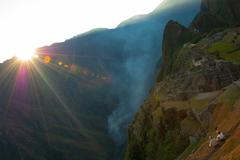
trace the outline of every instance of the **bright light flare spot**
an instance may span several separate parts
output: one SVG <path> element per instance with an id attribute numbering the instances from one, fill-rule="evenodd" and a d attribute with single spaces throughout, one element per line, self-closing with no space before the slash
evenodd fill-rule
<path id="1" fill-rule="evenodd" d="M 19 60 L 24 61 L 28 61 L 32 59 L 33 57 L 33 53 L 19 53 L 21 54 L 17 54 L 16 56 Z"/>
<path id="2" fill-rule="evenodd" d="M 65 68 L 69 68 L 69 65 L 65 64 L 64 66 Z"/>
<path id="3" fill-rule="evenodd" d="M 35 58 L 39 58 L 39 55 L 35 54 L 31 57 Z"/>
<path id="4" fill-rule="evenodd" d="M 60 60 L 58 63 L 59 66 L 62 66 L 63 64 Z"/>
<path id="5" fill-rule="evenodd" d="M 44 58 L 44 62 L 45 64 L 49 64 L 51 62 L 52 58 L 49 56 L 45 56 Z"/>

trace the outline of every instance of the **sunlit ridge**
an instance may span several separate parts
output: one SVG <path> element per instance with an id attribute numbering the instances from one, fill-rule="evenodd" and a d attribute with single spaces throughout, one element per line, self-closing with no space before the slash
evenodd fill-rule
<path id="1" fill-rule="evenodd" d="M 150 13 L 156 6 L 160 4 L 162 0 L 152 0 L 146 1 L 130 0 L 132 1 L 124 0 L 119 1 L 105 0 L 100 1 L 92 0 L 85 1 L 81 0 L 60 0 L 62 1 L 54 0 L 40 0 L 42 1 L 34 0 L 19 0 L 15 2 L 14 0 L 0 0 L 0 24 L 1 28 L 0 33 L 0 63 L 8 59 L 10 59 L 17 53 L 29 53 L 27 52 L 21 52 L 29 48 L 37 48 L 43 46 L 49 45 L 56 42 L 61 42 L 72 37 L 95 28 L 114 28 L 123 21 L 135 15 Z M 29 56 L 18 56 L 22 59 L 29 59 Z"/>

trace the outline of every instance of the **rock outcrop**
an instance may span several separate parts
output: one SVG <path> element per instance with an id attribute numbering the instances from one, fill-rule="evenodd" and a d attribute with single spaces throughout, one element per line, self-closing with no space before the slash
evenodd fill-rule
<path id="1" fill-rule="evenodd" d="M 177 22 L 172 20 L 171 20 L 166 25 L 163 37 L 163 53 L 162 57 L 163 61 L 161 68 L 160 79 L 165 75 L 171 72 L 171 66 L 174 54 L 174 52 L 180 48 L 185 43 L 198 36 L 197 33 L 191 31 Z"/>
<path id="2" fill-rule="evenodd" d="M 161 71 L 158 80 L 149 97 L 142 106 L 128 130 L 128 145 L 125 160 L 131 160 L 217 160 L 221 159 L 228 160 L 240 158 L 239 150 L 240 146 L 240 114 L 239 110 L 240 106 L 240 46 L 240 27 L 234 27 L 239 23 L 236 8 L 240 3 L 233 0 L 204 0 L 201 11 L 193 22 L 191 27 L 188 29 L 173 21 L 168 22 L 165 30 L 163 44 L 163 61 Z M 216 127 L 225 133 L 228 138 L 224 143 L 220 143 L 218 148 L 208 148 L 208 136 L 216 136 L 215 129 Z M 229 14 L 229 19 L 225 18 Z M 224 23 L 223 19 L 227 20 Z"/>
<path id="3" fill-rule="evenodd" d="M 203 0 L 200 13 L 197 15 L 191 25 L 191 29 L 196 29 L 200 32 L 205 33 L 203 32 L 208 32 L 214 29 L 215 28 L 223 28 L 232 27 L 240 25 L 240 10 L 239 12 L 240 5 L 240 1 L 236 0 Z"/>

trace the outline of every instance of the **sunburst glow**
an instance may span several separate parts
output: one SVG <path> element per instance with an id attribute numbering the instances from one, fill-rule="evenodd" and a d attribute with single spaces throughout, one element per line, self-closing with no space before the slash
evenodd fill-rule
<path id="1" fill-rule="evenodd" d="M 28 61 L 32 59 L 34 55 L 33 53 L 19 53 L 21 54 L 17 54 L 16 56 L 19 60 L 24 61 Z"/>
<path id="2" fill-rule="evenodd" d="M 86 1 L 82 0 L 40 0 L 0 0 L 0 27 L 1 25 L 0 34 L 0 63 L 12 57 L 17 53 L 24 53 L 19 56 L 22 59 L 27 59 L 31 58 L 27 52 L 21 52 L 24 50 L 31 48 L 37 48 L 42 46 L 49 45 L 55 42 L 60 42 L 79 34 L 90 30 L 94 28 L 114 28 L 123 21 L 133 16 L 151 12 L 154 8 L 160 4 L 162 0 L 118 0 L 120 1 L 104 0 L 99 1 L 91 0 Z"/>

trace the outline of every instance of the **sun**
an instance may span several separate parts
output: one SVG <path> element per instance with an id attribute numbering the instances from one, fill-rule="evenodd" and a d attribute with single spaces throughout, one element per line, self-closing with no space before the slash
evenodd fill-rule
<path id="1" fill-rule="evenodd" d="M 24 61 L 29 61 L 33 58 L 34 54 L 32 53 L 20 53 L 22 54 L 17 54 L 16 56 L 19 60 Z"/>

